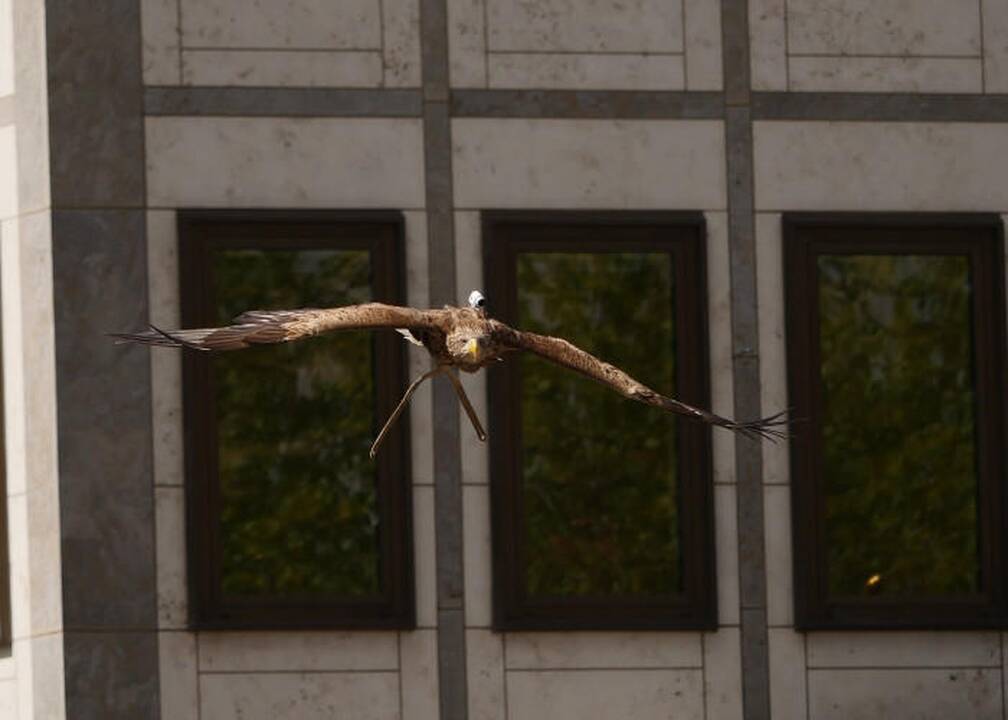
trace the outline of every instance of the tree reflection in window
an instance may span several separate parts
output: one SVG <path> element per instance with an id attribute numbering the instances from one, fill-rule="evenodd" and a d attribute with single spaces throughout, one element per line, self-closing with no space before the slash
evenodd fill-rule
<path id="1" fill-rule="evenodd" d="M 523 497 L 525 506 L 527 588 L 531 597 L 598 596 L 670 596 L 682 590 L 676 467 L 675 418 L 670 414 L 645 409 L 576 374 L 531 356 L 520 357 Z M 518 323 L 522 329 L 563 337 L 622 368 L 647 385 L 675 395 L 675 348 L 673 268 L 669 253 L 624 253 L 524 252 L 517 255 Z"/>
<path id="2" fill-rule="evenodd" d="M 879 595 L 892 596 L 969 594 L 977 591 L 979 576 L 973 344 L 969 263 L 966 256 L 888 255 L 819 255 L 818 264 L 824 490 L 829 594 L 833 596 Z"/>
<path id="3" fill-rule="evenodd" d="M 221 578 L 223 595 L 235 598 L 349 597 L 372 596 L 379 592 L 379 552 L 375 465 L 367 458 L 374 428 L 373 348 L 370 332 L 349 330 L 304 342 L 250 349 L 215 357 L 222 559 Z M 217 322 L 223 324 L 244 310 L 354 304 L 371 300 L 369 253 L 364 250 L 220 250 L 212 253 Z"/>

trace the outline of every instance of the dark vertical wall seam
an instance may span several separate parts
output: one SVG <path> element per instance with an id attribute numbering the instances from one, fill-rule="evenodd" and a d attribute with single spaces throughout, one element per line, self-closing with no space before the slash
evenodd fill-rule
<path id="1" fill-rule="evenodd" d="M 753 131 L 751 108 L 750 61 L 747 0 L 722 0 L 723 61 L 726 112 L 725 121 L 733 355 L 734 413 L 737 418 L 750 419 L 761 416 L 761 401 L 755 245 Z M 741 658 L 743 715 L 746 720 L 770 720 L 770 709 L 763 501 L 762 450 L 759 443 L 736 436 L 735 449 L 737 507 Z"/>
<path id="2" fill-rule="evenodd" d="M 158 718 L 159 707 L 150 364 L 146 351 L 111 344 L 104 332 L 145 325 L 148 316 L 142 66 L 139 1 L 94 4 L 83 0 L 46 0 L 46 12 L 54 306 L 55 315 L 60 524 L 62 565 L 66 716 L 77 719 Z"/>
<path id="3" fill-rule="evenodd" d="M 438 619 L 438 656 L 440 715 L 443 720 L 465 720 L 467 708 L 463 559 L 461 459 L 459 415 L 454 391 L 444 377 L 434 380 L 433 396 L 436 554 Z M 450 123 L 447 18 L 446 0 L 420 0 L 426 208 L 428 220 L 428 249 L 430 302 L 433 307 L 457 303 Z"/>

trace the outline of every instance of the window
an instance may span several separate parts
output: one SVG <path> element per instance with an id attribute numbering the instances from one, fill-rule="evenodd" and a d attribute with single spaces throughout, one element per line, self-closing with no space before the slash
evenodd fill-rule
<path id="1" fill-rule="evenodd" d="M 1002 488 L 1004 477 L 1004 269 L 1002 229 L 997 216 L 899 215 L 798 215 L 784 216 L 784 244 L 790 403 L 801 423 L 791 445 L 796 622 L 799 628 L 995 627 L 1005 619 Z"/>
<path id="2" fill-rule="evenodd" d="M 704 628 L 716 626 L 711 505 L 709 432 L 706 427 L 629 400 L 583 377 L 525 353 L 488 369 L 494 563 L 494 624 L 499 629 L 573 629 Z M 662 392 L 701 406 L 708 405 L 705 304 L 704 225 L 699 214 L 655 213 L 494 213 L 484 214 L 485 272 L 490 314 L 519 328 L 566 338 Z"/>
<path id="3" fill-rule="evenodd" d="M 374 627 L 411 627 L 414 623 L 407 420 L 401 417 L 373 462 L 367 453 L 378 428 L 394 407 L 406 384 L 404 343 L 394 332 L 348 331 L 283 345 L 272 345 L 212 356 L 187 350 L 183 358 L 191 623 L 198 628 Z M 179 215 L 183 322 L 186 327 L 220 326 L 244 310 L 348 305 L 374 300 L 402 304 L 402 220 L 398 213 L 185 212 Z"/>

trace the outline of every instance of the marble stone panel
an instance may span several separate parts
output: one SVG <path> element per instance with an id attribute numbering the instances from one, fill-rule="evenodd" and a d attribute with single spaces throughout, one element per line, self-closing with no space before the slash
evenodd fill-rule
<path id="1" fill-rule="evenodd" d="M 786 485 L 764 486 L 765 543 L 767 582 L 767 623 L 776 626 L 790 626 L 793 622 L 792 550 L 790 488 Z"/>
<path id="2" fill-rule="evenodd" d="M 983 69 L 981 58 L 848 57 L 792 56 L 789 60 L 789 89 L 793 91 L 892 92 L 923 93 L 980 93 L 983 86 Z"/>
<path id="3" fill-rule="evenodd" d="M 158 653 L 156 632 L 103 632 L 99 633 L 71 632 L 66 634 L 61 648 L 65 661 L 66 693 L 66 707 L 72 709 L 72 717 L 87 720 L 109 718 L 158 718 L 159 700 Z M 37 717 L 62 718 L 66 715 L 49 714 L 54 708 L 43 711 L 39 706 L 40 700 L 47 702 L 58 701 L 49 694 L 40 696 L 37 686 L 35 696 Z M 37 667 L 37 673 L 45 667 Z"/>
<path id="4" fill-rule="evenodd" d="M 733 353 L 731 333 L 731 293 L 727 212 L 705 212 L 707 230 L 706 249 L 710 370 L 711 400 L 711 411 L 730 418 L 734 413 L 733 376 Z M 714 431 L 712 435 L 713 465 L 713 481 L 718 484 L 735 482 L 734 451 L 734 433 Z"/>
<path id="5" fill-rule="evenodd" d="M 383 79 L 383 58 L 379 51 L 287 51 L 205 50 L 182 51 L 182 81 L 184 85 L 205 86 L 313 87 L 380 87 Z"/>
<path id="6" fill-rule="evenodd" d="M 160 668 L 161 717 L 165 720 L 198 720 L 199 714 L 197 656 L 196 649 L 196 635 L 188 632 L 158 632 Z"/>
<path id="7" fill-rule="evenodd" d="M 486 87 L 487 82 L 486 49 L 485 0 L 447 0 L 450 82 L 453 87 Z"/>
<path id="8" fill-rule="evenodd" d="M 424 206 L 422 129 L 418 119 L 157 117 L 147 119 L 147 182 L 149 205 L 156 207 L 308 207 L 351 208 L 370 207 L 414 209 Z"/>
<path id="9" fill-rule="evenodd" d="M 15 74 L 14 63 L 13 20 L 13 4 L 11 0 L 3 0 L 0 4 L 0 97 L 13 94 L 15 87 L 14 78 Z"/>
<path id="10" fill-rule="evenodd" d="M 685 64 L 683 55 L 659 54 L 535 53 L 490 53 L 488 60 L 488 85 L 492 88 L 583 89 L 617 90 L 621 89 L 680 90 L 685 88 Z"/>
<path id="11" fill-rule="evenodd" d="M 716 485 L 714 491 L 714 501 L 717 566 L 718 619 L 721 625 L 733 625 L 739 623 L 738 534 L 737 529 L 737 493 L 735 485 Z"/>
<path id="12" fill-rule="evenodd" d="M 760 373 L 762 416 L 768 416 L 788 408 L 786 369 L 786 348 L 784 334 L 784 304 L 782 271 L 781 218 L 780 213 L 757 213 L 755 222 L 756 238 L 757 296 L 760 315 L 759 323 Z M 788 448 L 786 443 L 771 444 L 763 443 L 763 484 L 785 484 L 789 482 Z"/>
<path id="13" fill-rule="evenodd" d="M 398 655 L 396 633 L 392 632 L 218 632 L 201 634 L 199 646 L 199 665 L 202 672 L 334 671 L 341 670 L 394 670 L 398 668 Z"/>
<path id="14" fill-rule="evenodd" d="M 418 87 L 421 83 L 419 0 L 381 0 L 383 21 L 384 83 L 386 87 Z"/>
<path id="15" fill-rule="evenodd" d="M 155 492 L 157 560 L 157 590 L 158 624 L 159 628 L 186 628 L 188 604 L 186 568 L 185 502 L 183 489 L 179 487 L 156 487 Z"/>
<path id="16" fill-rule="evenodd" d="M 17 139 L 15 126 L 14 125 L 0 126 L 0 220 L 13 218 L 18 214 Z"/>
<path id="17" fill-rule="evenodd" d="M 796 632 L 790 628 L 771 628 L 768 631 L 769 672 L 770 676 L 769 687 L 774 720 L 809 720 L 806 710 L 806 692 L 805 635 Z"/>
<path id="18" fill-rule="evenodd" d="M 200 675 L 200 717 L 205 718 L 241 718 L 245 720 L 361 720 L 400 720 L 399 676 L 396 672 L 378 673 L 297 673 Z"/>
<path id="19" fill-rule="evenodd" d="M 998 667 L 1001 663 L 1000 637 L 998 632 L 944 632 L 900 631 L 881 634 L 869 632 L 818 632 L 807 635 L 808 667 Z"/>
<path id="20" fill-rule="evenodd" d="M 700 668 L 703 662 L 700 634 L 695 632 L 532 632 L 528 633 L 508 633 L 505 638 L 506 650 L 506 662 L 508 670 L 578 669 L 605 668 Z"/>
<path id="21" fill-rule="evenodd" d="M 381 5 L 379 0 L 344 0 L 334 3 L 323 0 L 276 0 L 250 5 L 239 0 L 181 0 L 182 44 L 189 47 L 241 48 L 362 49 L 378 49 L 381 45 Z"/>
<path id="22" fill-rule="evenodd" d="M 721 38 L 721 8 L 719 0 L 683 0 L 686 70 L 686 88 L 691 91 L 718 90 L 722 88 L 723 80 Z"/>
<path id="23" fill-rule="evenodd" d="M 743 716 L 742 705 L 741 660 L 740 629 L 721 627 L 717 632 L 705 633 L 703 638 L 704 650 L 705 705 L 706 709 L 705 720 L 741 720 Z"/>
<path id="24" fill-rule="evenodd" d="M 757 210 L 899 210 L 990 211 L 1008 207 L 1008 185 L 1001 181 L 1008 158 L 1008 125 L 988 123 L 836 122 L 809 122 L 772 121 L 754 123 L 755 191 Z"/>
<path id="25" fill-rule="evenodd" d="M 787 0 L 788 49 L 791 54 L 886 55 L 965 55 L 978 56 L 981 49 L 979 3 L 974 0 L 918 0 L 911 3 L 904 0 Z"/>
<path id="26" fill-rule="evenodd" d="M 492 609 L 492 557 L 490 527 L 490 502 L 488 485 L 465 485 L 463 489 L 463 542 L 465 585 L 465 617 L 467 627 L 489 627 L 491 623 Z M 464 417 L 459 422 L 469 422 Z"/>
<path id="27" fill-rule="evenodd" d="M 437 649 L 437 633 L 434 629 L 400 633 L 401 673 L 403 720 L 439 720 L 438 660 Z"/>
<path id="28" fill-rule="evenodd" d="M 466 666 L 468 710 L 470 720 L 504 720 L 506 703 L 505 692 L 503 650 L 503 635 L 484 629 L 466 629 Z"/>
<path id="29" fill-rule="evenodd" d="M 659 0 L 543 0 L 539 2 L 527 2 L 523 0 L 487 0 L 488 46 L 490 50 L 521 51 L 610 52 L 681 52 L 683 48 L 682 3 Z"/>
<path id="30" fill-rule="evenodd" d="M 12 679 L 0 680 L 0 717 L 9 718 L 13 720 L 18 717 L 18 685 L 16 680 Z"/>
<path id="31" fill-rule="evenodd" d="M 145 85 L 176 85 L 181 84 L 179 18 L 179 0 L 141 0 L 141 17 L 143 80 Z"/>
<path id="32" fill-rule="evenodd" d="M 671 716 L 679 720 L 700 720 L 704 715 L 702 674 L 700 670 L 587 670 L 583 671 L 509 671 L 507 675 L 508 707 L 508 720 L 583 720 L 587 718 L 605 718 L 609 720 L 666 720 Z"/>
<path id="33" fill-rule="evenodd" d="M 985 90 L 989 93 L 1008 93 L 1008 4 L 997 0 L 981 0 L 983 27 L 983 55 Z"/>
<path id="34" fill-rule="evenodd" d="M 416 621 L 418 627 L 434 627 L 437 623 L 435 515 L 433 487 L 416 485 L 413 489 L 413 509 L 416 599 Z"/>
<path id="35" fill-rule="evenodd" d="M 454 119 L 452 124 L 455 201 L 458 208 L 605 208 L 721 209 L 725 207 L 724 130 L 719 121 L 679 121 L 659 122 L 623 120 Z"/>
<path id="36" fill-rule="evenodd" d="M 753 91 L 777 91 L 786 90 L 788 85 L 788 66 L 786 32 L 786 0 L 751 0 L 748 5 L 749 14 L 751 82 Z"/>
<path id="37" fill-rule="evenodd" d="M 809 720 L 874 720 L 881 718 L 927 720 L 947 720 L 951 718 L 970 718 L 974 720 L 992 720 L 1002 717 L 1002 685 L 1000 669 L 955 669 L 898 670 L 809 670 Z"/>

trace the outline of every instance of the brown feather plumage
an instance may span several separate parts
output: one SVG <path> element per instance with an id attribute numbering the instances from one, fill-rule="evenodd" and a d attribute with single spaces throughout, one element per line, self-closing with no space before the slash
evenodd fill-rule
<path id="1" fill-rule="evenodd" d="M 487 318 L 482 307 L 445 307 L 439 310 L 425 310 L 379 303 L 369 303 L 337 308 L 312 308 L 296 310 L 253 310 L 236 317 L 231 325 L 223 327 L 165 331 L 152 327 L 146 332 L 114 334 L 119 340 L 157 346 L 181 347 L 204 351 L 230 351 L 264 344 L 283 343 L 344 329 L 367 329 L 390 328 L 405 331 L 429 351 L 435 368 L 413 383 L 379 435 L 371 451 L 373 457 L 381 440 L 421 381 L 440 373 L 452 373 L 455 369 L 473 373 L 513 351 L 527 351 L 603 384 L 627 398 L 733 431 L 750 438 L 774 440 L 787 437 L 785 413 L 749 422 L 737 422 L 665 396 L 642 384 L 620 369 L 592 355 L 564 339 L 519 331 L 499 321 Z M 486 436 L 460 383 L 452 376 L 454 387 L 480 439 Z"/>

